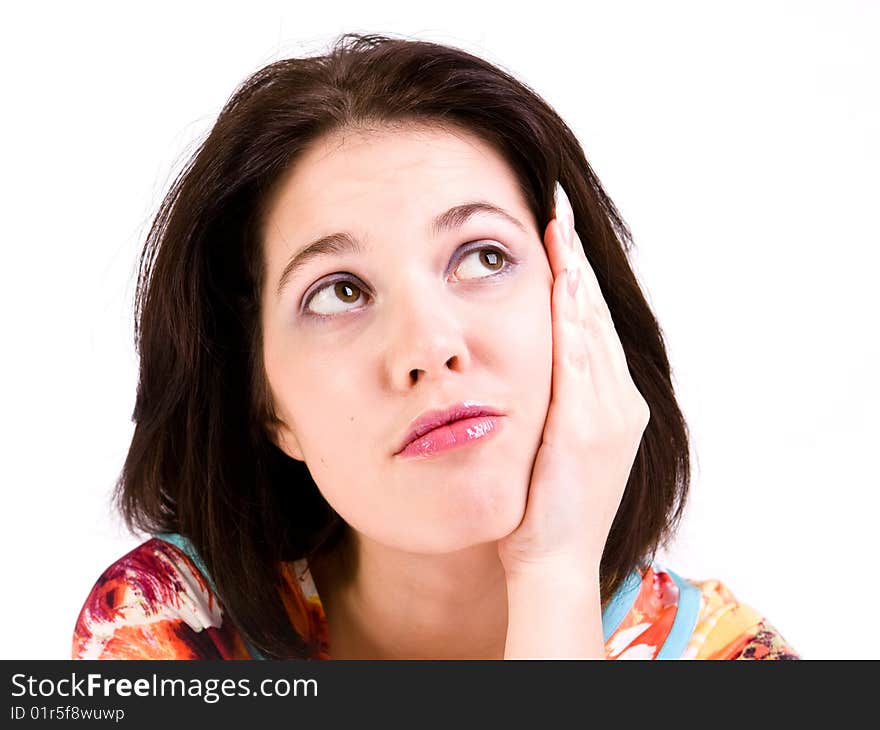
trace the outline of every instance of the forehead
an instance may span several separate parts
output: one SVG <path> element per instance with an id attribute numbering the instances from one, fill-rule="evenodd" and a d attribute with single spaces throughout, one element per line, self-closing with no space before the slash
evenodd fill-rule
<path id="1" fill-rule="evenodd" d="M 470 132 L 455 128 L 405 126 L 338 131 L 319 138 L 302 153 L 279 185 L 267 211 L 266 242 L 279 232 L 289 242 L 330 232 L 324 228 L 359 230 L 368 235 L 371 224 L 390 225 L 392 221 L 426 221 L 441 211 L 467 200 L 486 200 L 517 213 L 524 222 L 531 219 L 512 169 L 494 147 Z"/>

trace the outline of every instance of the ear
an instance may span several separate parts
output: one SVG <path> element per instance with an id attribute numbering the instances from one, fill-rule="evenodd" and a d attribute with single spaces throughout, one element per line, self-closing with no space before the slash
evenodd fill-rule
<path id="1" fill-rule="evenodd" d="M 280 420 L 278 420 L 267 426 L 273 441 L 277 447 L 290 457 L 299 461 L 305 461 L 300 445 L 293 430 L 287 424 Z"/>

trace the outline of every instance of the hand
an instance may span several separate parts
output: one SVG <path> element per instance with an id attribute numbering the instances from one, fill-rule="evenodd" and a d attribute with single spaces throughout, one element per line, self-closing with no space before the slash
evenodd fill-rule
<path id="1" fill-rule="evenodd" d="M 545 229 L 545 245 L 554 278 L 551 301 L 553 337 L 552 393 L 541 444 L 534 463 L 525 514 L 518 528 L 498 542 L 499 555 L 508 577 L 545 572 L 583 576 L 597 582 L 602 554 L 650 414 L 649 407 L 631 379 L 622 345 L 615 330 L 609 310 L 574 227 L 574 217 L 566 195 L 557 182 L 555 217 Z"/>

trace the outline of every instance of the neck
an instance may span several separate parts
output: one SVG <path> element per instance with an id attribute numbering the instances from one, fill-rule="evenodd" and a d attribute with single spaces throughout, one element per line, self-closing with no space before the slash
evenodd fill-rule
<path id="1" fill-rule="evenodd" d="M 494 541 L 451 553 L 432 555 L 403 552 L 374 542 L 351 530 L 346 540 L 330 555 L 309 564 L 327 620 L 330 657 L 336 659 L 498 659 L 503 658 L 507 627 L 507 583 Z"/>

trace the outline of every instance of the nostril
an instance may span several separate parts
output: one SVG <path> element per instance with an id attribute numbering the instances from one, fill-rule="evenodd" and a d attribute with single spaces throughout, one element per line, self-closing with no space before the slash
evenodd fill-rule
<path id="1" fill-rule="evenodd" d="M 411 384 L 417 383 L 420 377 L 422 372 L 427 372 L 420 369 L 410 369 L 409 374 Z M 445 363 L 445 367 L 451 370 L 455 370 L 458 360 L 458 356 L 451 356 Z"/>

